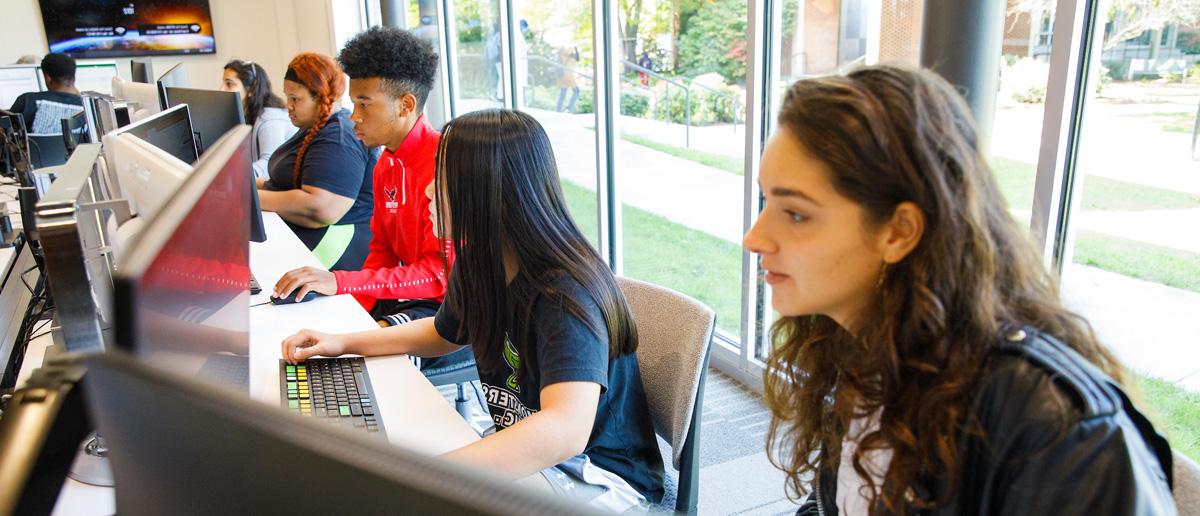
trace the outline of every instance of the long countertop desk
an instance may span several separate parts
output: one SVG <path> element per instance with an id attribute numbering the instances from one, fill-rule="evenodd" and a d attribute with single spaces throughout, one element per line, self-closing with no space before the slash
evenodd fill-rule
<path id="1" fill-rule="evenodd" d="M 351 295 L 320 297 L 306 303 L 287 305 L 254 305 L 267 300 L 272 287 L 280 276 L 288 270 L 307 265 L 320 266 L 312 254 L 275 213 L 263 212 L 267 242 L 250 244 L 250 268 L 263 288 L 263 292 L 250 298 L 250 396 L 272 406 L 279 406 L 278 363 L 282 339 L 302 328 L 338 333 L 366 330 L 379 327 Z M 388 439 L 391 444 L 430 454 L 440 454 L 468 444 L 479 437 L 437 390 L 405 356 L 367 358 L 366 363 Z M 116 509 L 112 489 L 92 486 L 67 479 L 53 514 L 71 515 L 114 514 Z M 31 369 L 30 364 L 39 364 L 49 339 L 45 338 L 37 347 L 32 343 L 23 370 Z M 19 383 L 29 375 L 24 370 Z"/>

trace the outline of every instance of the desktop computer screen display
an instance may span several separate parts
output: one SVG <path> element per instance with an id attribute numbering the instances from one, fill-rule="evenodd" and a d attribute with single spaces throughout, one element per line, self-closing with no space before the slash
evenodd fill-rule
<path id="1" fill-rule="evenodd" d="M 184 105 L 175 107 L 113 131 L 109 135 L 128 133 L 137 136 L 141 139 L 163 150 L 189 165 L 195 163 L 198 157 L 195 146 L 194 131 L 188 106 Z"/>
<path id="2" fill-rule="evenodd" d="M 234 92 L 165 86 L 165 97 L 168 108 L 187 104 L 194 131 L 197 135 L 197 147 L 202 155 L 206 148 L 235 126 L 245 123 L 240 97 Z"/>
<path id="3" fill-rule="evenodd" d="M 25 93 L 42 91 L 38 69 L 35 65 L 16 65 L 14 66 L 0 66 L 0 109 L 9 109 L 20 95 Z"/>
<path id="4" fill-rule="evenodd" d="M 363 514 L 562 515 L 600 514 L 586 505 L 495 477 L 459 464 L 379 442 L 316 420 L 294 416 L 249 399 L 223 392 L 142 364 L 120 352 L 86 358 L 86 402 L 109 446 L 118 512 L 133 514 L 163 514 L 183 511 L 207 514 L 267 513 L 277 514 Z"/>
<path id="5" fill-rule="evenodd" d="M 144 226 L 123 249 L 114 279 L 117 347 L 133 350 L 140 356 L 185 374 L 220 374 L 224 369 L 248 371 L 249 306 L 248 223 L 232 224 L 228 221 L 248 221 L 249 185 L 245 178 L 251 167 L 249 139 L 250 127 L 239 126 L 220 139 L 197 163 L 192 172 L 156 214 L 144 218 Z M 221 378 L 222 383 L 238 381 L 234 378 Z"/>
<path id="6" fill-rule="evenodd" d="M 91 91 L 111 95 L 112 91 L 112 78 L 118 75 L 116 63 L 78 63 L 76 70 L 76 77 L 75 86 L 81 92 Z"/>

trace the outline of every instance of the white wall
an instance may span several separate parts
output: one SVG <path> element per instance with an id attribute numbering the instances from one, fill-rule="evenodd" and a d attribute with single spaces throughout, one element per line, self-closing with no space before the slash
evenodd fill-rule
<path id="1" fill-rule="evenodd" d="M 160 73 L 176 62 L 183 62 L 192 87 L 213 88 L 218 87 L 224 63 L 233 58 L 256 61 L 268 71 L 275 90 L 281 93 L 282 79 L 286 65 L 295 54 L 309 50 L 335 55 L 332 8 L 340 0 L 209 0 L 213 22 L 217 53 L 203 56 L 166 56 L 154 58 L 154 69 Z M 37 0 L 4 0 L 5 21 L 3 31 L 0 35 L 0 64 L 14 63 L 21 55 L 33 54 L 40 58 L 49 52 Z M 120 64 L 121 75 L 128 76 L 128 66 Z"/>

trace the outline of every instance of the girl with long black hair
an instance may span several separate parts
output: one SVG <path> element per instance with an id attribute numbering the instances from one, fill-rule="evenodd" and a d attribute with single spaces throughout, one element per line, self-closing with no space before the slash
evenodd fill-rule
<path id="1" fill-rule="evenodd" d="M 521 112 L 495 109 L 471 113 L 455 119 L 444 127 L 437 155 L 436 179 L 427 191 L 437 235 L 453 240 L 456 259 L 444 304 L 435 318 L 368 332 L 332 336 L 305 329 L 282 342 L 283 358 L 297 363 L 313 356 L 409 354 L 438 357 L 471 343 L 497 432 L 446 456 L 515 479 L 531 477 L 561 493 L 610 510 L 622 511 L 662 497 L 663 470 L 636 358 L 637 335 L 629 310 L 610 270 L 586 240 L 567 211 L 549 139 L 535 119 Z"/>
<path id="2" fill-rule="evenodd" d="M 272 85 L 266 70 L 260 65 L 254 62 L 235 59 L 225 63 L 220 90 L 225 91 L 236 92 L 241 95 L 245 122 L 252 125 L 251 151 L 255 176 L 261 178 L 266 178 L 268 174 L 268 162 L 274 151 L 296 132 L 296 127 L 290 123 L 284 100 L 272 91 Z"/>

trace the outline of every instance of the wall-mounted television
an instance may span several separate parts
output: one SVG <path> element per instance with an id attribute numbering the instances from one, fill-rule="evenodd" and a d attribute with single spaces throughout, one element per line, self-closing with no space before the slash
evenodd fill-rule
<path id="1" fill-rule="evenodd" d="M 198 54 L 210 54 L 216 51 L 209 0 L 39 0 L 44 25 L 50 51 L 68 54 L 75 58 L 90 58 Z"/>

